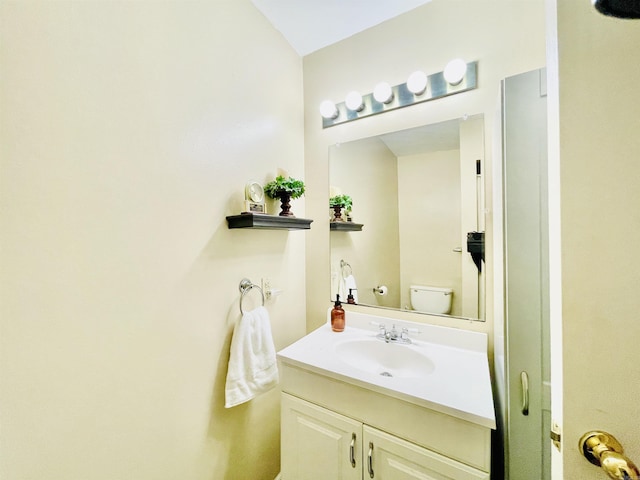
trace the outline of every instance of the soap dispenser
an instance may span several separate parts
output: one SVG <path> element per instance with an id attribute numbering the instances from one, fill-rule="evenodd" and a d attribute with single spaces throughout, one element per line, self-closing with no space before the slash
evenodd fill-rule
<path id="1" fill-rule="evenodd" d="M 339 294 L 337 294 L 335 303 L 334 307 L 331 311 L 331 327 L 334 332 L 342 332 L 345 327 L 345 312 L 339 299 Z"/>
<path id="2" fill-rule="evenodd" d="M 354 289 L 349 289 L 349 293 L 347 297 L 347 303 L 350 304 L 356 304 L 355 299 L 352 292 L 353 290 Z"/>

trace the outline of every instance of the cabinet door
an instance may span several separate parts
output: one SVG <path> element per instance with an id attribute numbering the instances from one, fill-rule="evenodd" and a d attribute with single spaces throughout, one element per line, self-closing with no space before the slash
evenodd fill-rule
<path id="1" fill-rule="evenodd" d="M 351 419 L 286 394 L 282 394 L 281 444 L 282 450 L 282 463 L 281 468 L 282 480 L 362 480 L 362 424 Z"/>
<path id="2" fill-rule="evenodd" d="M 365 425 L 363 428 L 364 472 L 364 479 L 387 480 L 489 480 L 489 474 L 463 464 L 401 439 Z"/>

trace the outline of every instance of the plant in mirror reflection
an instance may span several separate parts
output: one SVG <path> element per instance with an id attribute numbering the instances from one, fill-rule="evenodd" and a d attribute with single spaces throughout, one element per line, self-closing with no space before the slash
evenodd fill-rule
<path id="1" fill-rule="evenodd" d="M 353 202 L 352 203 L 352 198 L 348 195 L 336 195 L 336 196 L 329 198 L 329 206 L 333 208 L 334 207 L 339 207 L 344 208 L 347 212 L 351 211 Z"/>

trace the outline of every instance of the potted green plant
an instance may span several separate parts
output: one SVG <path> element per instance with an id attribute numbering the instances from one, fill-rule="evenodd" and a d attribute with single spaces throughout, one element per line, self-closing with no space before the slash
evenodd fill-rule
<path id="1" fill-rule="evenodd" d="M 352 198 L 348 195 L 338 195 L 334 196 L 329 199 L 329 206 L 334 209 L 334 217 L 333 221 L 344 221 L 341 211 L 344 207 L 345 212 L 349 212 L 352 207 Z"/>
<path id="2" fill-rule="evenodd" d="M 298 198 L 304 195 L 305 190 L 305 186 L 303 181 L 295 179 L 291 177 L 286 178 L 279 175 L 276 179 L 266 184 L 264 187 L 265 194 L 270 198 L 275 199 L 280 199 L 281 203 L 281 211 L 278 216 L 287 216 L 294 217 L 294 214 L 290 210 L 290 200 Z"/>

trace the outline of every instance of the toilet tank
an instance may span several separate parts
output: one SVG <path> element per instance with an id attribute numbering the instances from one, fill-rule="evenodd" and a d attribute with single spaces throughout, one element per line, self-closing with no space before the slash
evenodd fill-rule
<path id="1" fill-rule="evenodd" d="M 451 310 L 453 291 L 451 288 L 444 288 L 431 286 L 415 285 L 410 285 L 410 298 L 412 309 L 420 312 L 438 314 L 449 314 Z"/>

